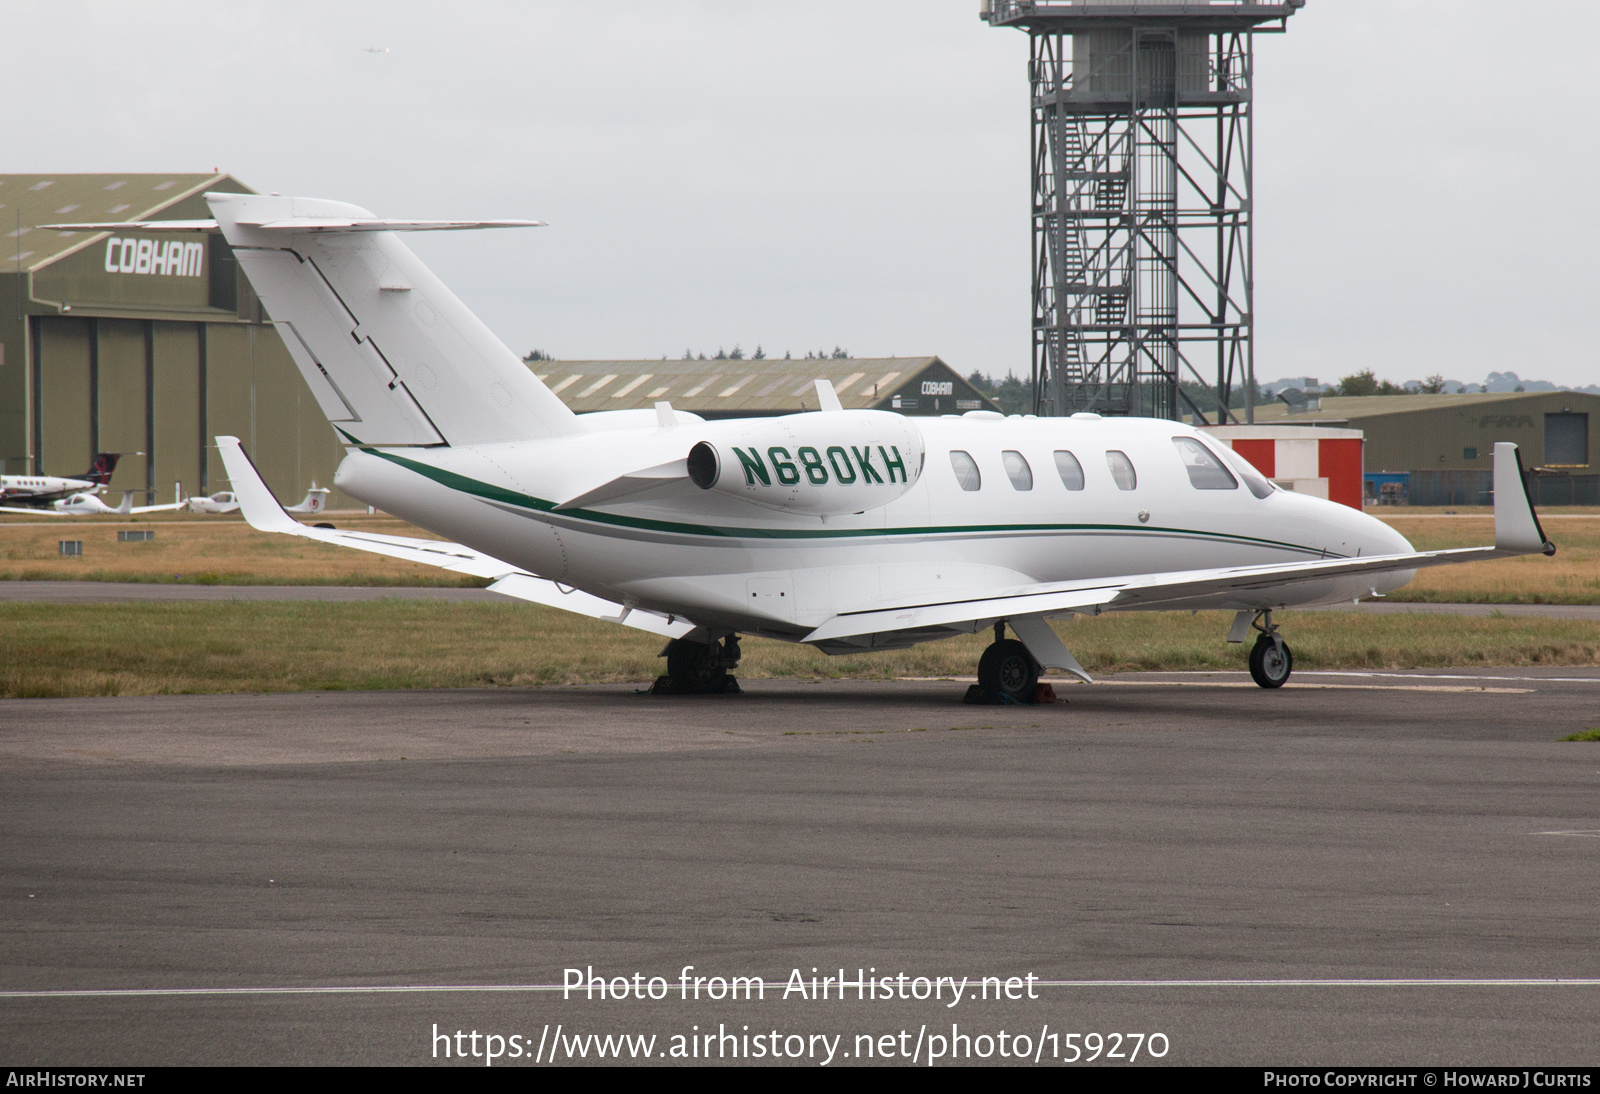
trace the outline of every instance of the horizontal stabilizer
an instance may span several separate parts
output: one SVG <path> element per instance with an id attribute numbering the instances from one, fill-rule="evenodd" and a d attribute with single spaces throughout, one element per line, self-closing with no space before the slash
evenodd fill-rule
<path id="1" fill-rule="evenodd" d="M 205 197 L 223 235 L 323 413 L 350 445 L 388 447 L 505 443 L 584 432 L 572 411 L 421 262 L 396 233 L 401 231 L 534 225 L 535 221 L 430 221 L 385 219 L 347 203 L 311 199 L 212 193 Z"/>
<path id="2" fill-rule="evenodd" d="M 259 222 L 243 220 L 236 222 L 242 227 L 271 231 L 322 233 L 336 232 L 428 231 L 547 226 L 548 222 L 529 220 L 413 220 L 370 218 L 334 218 L 293 217 Z M 199 232 L 218 231 L 219 225 L 215 219 L 195 220 L 94 222 L 42 225 L 46 229 L 64 231 L 130 231 Z"/>
<path id="3" fill-rule="evenodd" d="M 64 231 L 128 231 L 203 232 L 218 230 L 218 223 L 213 219 L 191 220 L 116 222 L 94 222 L 40 225 L 42 229 Z"/>

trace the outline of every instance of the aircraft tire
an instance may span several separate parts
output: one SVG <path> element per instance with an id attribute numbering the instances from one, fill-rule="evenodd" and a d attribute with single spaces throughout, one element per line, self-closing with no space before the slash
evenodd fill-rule
<path id="1" fill-rule="evenodd" d="M 1002 694 L 1020 702 L 1032 702 L 1039 675 L 1039 666 L 1022 642 L 1012 639 L 1002 639 L 990 645 L 981 656 L 978 668 L 978 679 L 981 687 L 993 693 Z"/>
<path id="2" fill-rule="evenodd" d="M 1293 655 L 1287 643 L 1283 643 L 1279 654 L 1279 645 L 1269 636 L 1264 634 L 1259 636 L 1251 651 L 1249 658 L 1249 670 L 1254 681 L 1262 688 L 1271 689 L 1281 687 L 1291 676 L 1293 665 Z"/>
<path id="3" fill-rule="evenodd" d="M 726 685 L 727 670 L 716 663 L 716 652 L 711 645 L 676 638 L 669 645 L 667 653 L 667 669 L 675 689 L 681 694 L 698 694 L 721 693 Z"/>

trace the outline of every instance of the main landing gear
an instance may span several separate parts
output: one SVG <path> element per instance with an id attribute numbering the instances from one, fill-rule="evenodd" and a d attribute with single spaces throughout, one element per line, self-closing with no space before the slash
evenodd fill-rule
<path id="1" fill-rule="evenodd" d="M 659 677 L 651 691 L 655 694 L 695 694 L 740 693 L 738 682 L 730 673 L 742 658 L 737 634 L 728 634 L 722 641 L 690 638 L 671 639 L 661 654 L 667 658 L 667 673 Z"/>
<path id="2" fill-rule="evenodd" d="M 970 704 L 992 704 L 1003 703 L 1030 704 L 1041 701 L 1038 691 L 1041 667 L 1023 643 L 1015 639 L 1005 639 L 1005 621 L 997 621 L 994 626 L 995 640 L 982 654 L 978 667 L 978 683 L 970 687 L 964 701 Z M 1054 694 L 1051 688 L 1049 701 L 1054 701 Z"/>
<path id="3" fill-rule="evenodd" d="M 1248 659 L 1250 673 L 1255 682 L 1262 688 L 1273 689 L 1283 686 L 1292 674 L 1293 656 L 1289 646 L 1283 640 L 1276 624 L 1272 622 L 1270 610 L 1264 610 L 1257 615 L 1250 625 L 1260 632 L 1253 646 Z"/>

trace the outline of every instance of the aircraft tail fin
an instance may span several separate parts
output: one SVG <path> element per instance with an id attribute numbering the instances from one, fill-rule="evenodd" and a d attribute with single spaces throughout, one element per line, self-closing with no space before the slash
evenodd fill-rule
<path id="1" fill-rule="evenodd" d="M 89 470 L 81 475 L 75 477 L 93 482 L 102 487 L 106 485 L 114 473 L 120 457 L 120 453 L 97 453 L 94 457 Z"/>
<path id="2" fill-rule="evenodd" d="M 319 488 L 314 483 L 298 505 L 284 507 L 286 512 L 301 514 L 317 514 L 324 510 L 327 498 L 331 491 L 327 488 Z"/>
<path id="3" fill-rule="evenodd" d="M 124 492 L 121 502 L 114 511 L 120 514 L 128 514 L 132 512 L 133 492 Z"/>
<path id="4" fill-rule="evenodd" d="M 463 445 L 512 441 L 583 432 L 574 414 L 397 238 L 396 231 L 531 225 L 535 222 L 434 222 L 381 220 L 354 206 L 323 200 L 239 194 L 207 194 L 207 200 L 219 226 L 324 413 L 348 444 L 383 446 Z"/>

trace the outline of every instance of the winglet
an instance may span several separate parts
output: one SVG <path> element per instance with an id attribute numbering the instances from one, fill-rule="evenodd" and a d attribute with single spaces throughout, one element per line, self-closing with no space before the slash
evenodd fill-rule
<path id="1" fill-rule="evenodd" d="M 842 404 L 830 381 L 826 379 L 816 379 L 814 383 L 819 402 L 819 410 L 826 412 L 843 410 Z"/>
<path id="2" fill-rule="evenodd" d="M 303 529 L 285 510 L 263 481 L 258 472 L 242 448 L 238 438 L 219 435 L 215 439 L 241 511 L 249 525 L 258 531 L 300 533 Z"/>
<path id="3" fill-rule="evenodd" d="M 1510 442 L 1497 442 L 1494 446 L 1493 468 L 1495 545 L 1498 550 L 1524 554 L 1541 553 L 1552 556 L 1556 547 L 1545 537 L 1529 496 L 1517 445 Z"/>

